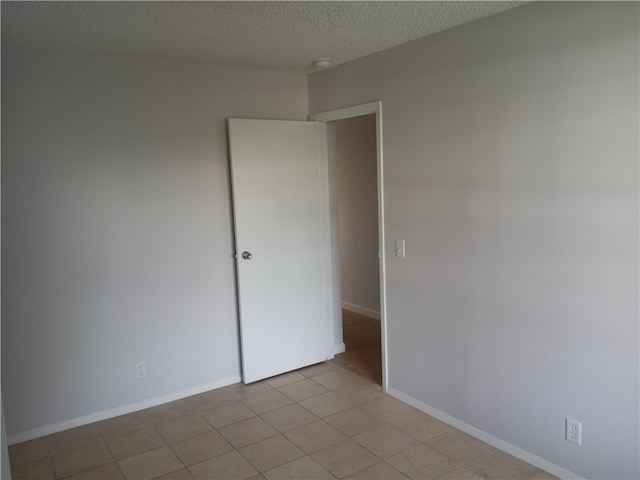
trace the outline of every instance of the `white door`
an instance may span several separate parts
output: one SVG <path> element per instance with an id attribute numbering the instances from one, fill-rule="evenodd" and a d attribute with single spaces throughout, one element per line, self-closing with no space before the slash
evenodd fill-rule
<path id="1" fill-rule="evenodd" d="M 230 119 L 229 132 L 235 226 L 243 375 L 244 382 L 248 383 L 326 360 L 327 356 L 323 272 L 322 214 L 319 153 L 319 127 L 317 122 Z"/>

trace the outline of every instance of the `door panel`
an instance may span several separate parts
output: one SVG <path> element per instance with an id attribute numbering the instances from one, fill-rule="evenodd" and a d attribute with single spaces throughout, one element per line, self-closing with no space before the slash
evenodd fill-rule
<path id="1" fill-rule="evenodd" d="M 244 382 L 248 383 L 326 360 L 326 325 L 323 282 L 322 213 L 318 150 L 319 133 L 317 122 L 230 119 L 229 128 L 235 224 L 243 373 Z M 250 251 L 251 259 L 245 259 L 241 254 Z"/>

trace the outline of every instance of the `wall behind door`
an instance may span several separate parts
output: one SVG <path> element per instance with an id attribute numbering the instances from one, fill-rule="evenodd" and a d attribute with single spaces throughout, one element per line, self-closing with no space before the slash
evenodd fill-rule
<path id="1" fill-rule="evenodd" d="M 342 296 L 343 307 L 377 318 L 380 316 L 378 241 L 377 165 L 376 134 L 376 116 L 372 114 L 335 121 L 338 195 L 338 211 Z"/>
<path id="2" fill-rule="evenodd" d="M 226 117 L 305 119 L 307 112 L 306 76 L 178 62 L 76 55 L 2 48 L 2 393 L 9 436 L 115 408 L 239 380 L 240 372 L 227 154 Z M 147 361 L 148 378 L 134 380 L 134 362 Z"/>

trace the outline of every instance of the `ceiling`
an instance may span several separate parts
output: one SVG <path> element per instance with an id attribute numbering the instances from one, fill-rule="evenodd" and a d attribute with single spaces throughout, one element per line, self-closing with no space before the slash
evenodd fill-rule
<path id="1" fill-rule="evenodd" d="M 165 2 L 146 1 L 132 2 L 75 2 L 13 2 L 1 1 L 1 37 L 3 45 L 61 50 L 83 53 L 175 59 L 262 69 L 306 73 L 314 71 L 313 58 L 331 58 L 333 66 L 526 3 L 515 1 L 467 1 L 455 2 L 399 1 L 304 1 L 282 2 L 261 1 Z"/>

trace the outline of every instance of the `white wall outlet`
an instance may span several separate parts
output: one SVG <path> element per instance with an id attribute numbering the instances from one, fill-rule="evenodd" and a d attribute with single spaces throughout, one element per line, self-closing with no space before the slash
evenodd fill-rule
<path id="1" fill-rule="evenodd" d="M 566 440 L 570 442 L 574 443 L 581 446 L 581 440 L 582 426 L 581 422 L 572 419 L 566 418 Z"/>
<path id="2" fill-rule="evenodd" d="M 406 257 L 405 242 L 404 240 L 396 240 L 395 243 L 395 256 L 397 257 L 404 258 Z"/>
<path id="3" fill-rule="evenodd" d="M 135 364 L 135 371 L 136 379 L 141 379 L 147 376 L 147 369 L 146 362 L 139 362 Z"/>

